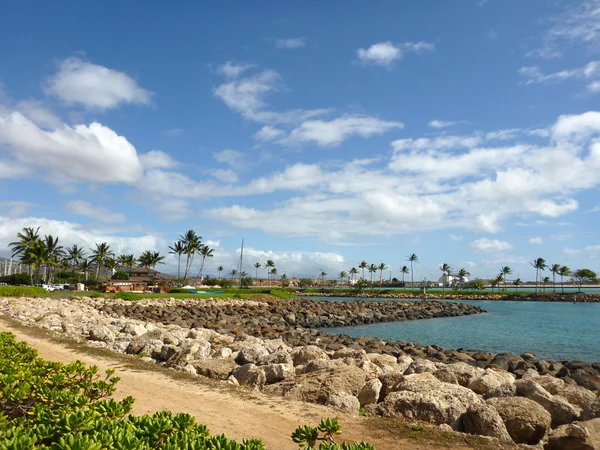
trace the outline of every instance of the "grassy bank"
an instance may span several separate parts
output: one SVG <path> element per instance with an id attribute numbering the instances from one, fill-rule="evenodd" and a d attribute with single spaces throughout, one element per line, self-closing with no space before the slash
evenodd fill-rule
<path id="1" fill-rule="evenodd" d="M 96 292 L 92 291 L 88 292 L 79 292 L 59 291 L 46 293 L 44 289 L 42 294 L 35 295 L 60 296 L 58 297 L 68 296 L 109 297 L 107 298 L 121 297 L 127 300 L 136 301 L 136 300 L 160 298 L 191 299 L 202 299 L 213 298 L 222 299 L 235 298 L 255 300 L 264 299 L 265 297 L 280 298 L 284 299 L 297 297 L 289 290 L 271 289 L 225 289 L 223 293 L 211 293 L 208 289 L 209 294 L 171 293 L 147 293 L 143 294 L 129 293 L 124 293 L 120 296 L 117 294 Z"/>

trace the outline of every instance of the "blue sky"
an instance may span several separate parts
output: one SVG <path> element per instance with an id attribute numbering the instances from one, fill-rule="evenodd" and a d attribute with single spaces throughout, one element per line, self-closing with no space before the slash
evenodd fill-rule
<path id="1" fill-rule="evenodd" d="M 234 5 L 190 3 L 174 6 L 159 2 L 63 2 L 53 4 L 25 1 L 5 7 L 0 26 L 0 255 L 23 226 L 42 226 L 42 233 L 59 235 L 65 245 L 108 241 L 118 253 L 137 253 L 150 249 L 163 251 L 187 229 L 194 228 L 216 252 L 207 265 L 210 273 L 218 264 L 233 269 L 242 237 L 246 240 L 248 264 L 274 258 L 280 274 L 314 276 L 323 269 L 332 275 L 364 261 L 388 264 L 394 277 L 411 252 L 420 256 L 414 277 L 438 278 L 440 263 L 467 268 L 474 276 L 489 277 L 508 264 L 520 278 L 534 279 L 529 262 L 538 257 L 574 268 L 600 269 L 598 238 L 600 166 L 600 2 L 467 0 L 459 2 L 365 2 L 348 7 L 347 2 L 240 2 Z M 164 271 L 175 271 L 176 261 L 170 256 Z"/>

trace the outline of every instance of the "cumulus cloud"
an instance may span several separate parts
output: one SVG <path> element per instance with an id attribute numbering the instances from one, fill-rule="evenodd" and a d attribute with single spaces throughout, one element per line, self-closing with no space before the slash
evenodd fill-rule
<path id="1" fill-rule="evenodd" d="M 372 117 L 364 116 L 348 115 L 328 121 L 322 120 L 311 120 L 303 122 L 300 126 L 292 130 L 288 137 L 281 141 L 290 144 L 296 144 L 306 142 L 314 142 L 320 146 L 324 147 L 339 146 L 347 137 L 355 135 L 365 138 L 375 135 L 379 135 L 392 129 L 402 129 L 405 124 L 395 121 L 387 121 Z"/>
<path id="2" fill-rule="evenodd" d="M 257 132 L 252 136 L 255 140 L 263 142 L 274 141 L 284 136 L 285 135 L 285 131 L 272 126 L 267 125 L 263 127 Z"/>
<path id="3" fill-rule="evenodd" d="M 125 214 L 113 212 L 106 208 L 100 207 L 83 200 L 73 200 L 75 201 L 70 201 L 65 204 L 65 209 L 70 213 L 87 217 L 97 221 L 109 223 L 120 223 L 125 222 L 126 218 Z"/>
<path id="4" fill-rule="evenodd" d="M 276 47 L 279 49 L 295 49 L 303 47 L 306 45 L 306 41 L 305 37 L 296 37 L 298 38 L 277 39 L 275 42 Z"/>
<path id="5" fill-rule="evenodd" d="M 460 122 L 456 121 L 447 121 L 437 120 L 433 120 L 428 123 L 428 127 L 435 128 L 441 128 L 450 127 Z"/>
<path id="6" fill-rule="evenodd" d="M 29 167 L 35 167 L 49 170 L 52 174 L 61 176 L 67 180 L 82 181 L 113 182 L 134 183 L 142 176 L 142 168 L 135 147 L 124 137 L 119 135 L 109 128 L 95 122 L 88 125 L 77 125 L 73 127 L 65 125 L 51 131 L 41 129 L 31 120 L 19 112 L 13 112 L 0 116 L 0 144 L 4 144 L 17 161 Z"/>
<path id="7" fill-rule="evenodd" d="M 72 105 L 79 105 L 89 108 L 103 111 L 125 104 L 139 104 L 146 105 L 151 102 L 152 93 L 138 85 L 136 81 L 128 75 L 122 72 L 76 58 L 69 58 L 61 62 L 58 72 L 47 80 L 45 88 L 46 93 L 57 97 L 67 104 Z"/>
<path id="8" fill-rule="evenodd" d="M 217 162 L 229 165 L 232 168 L 236 170 L 242 170 L 246 165 L 246 158 L 244 153 L 236 150 L 226 149 L 221 151 L 213 152 L 213 157 Z"/>
<path id="9" fill-rule="evenodd" d="M 31 100 L 24 100 L 17 103 L 16 109 L 22 113 L 40 127 L 51 129 L 59 128 L 62 124 L 60 119 L 53 112 L 46 108 L 42 102 Z"/>
<path id="10" fill-rule="evenodd" d="M 520 75 L 524 77 L 523 84 L 527 85 L 538 84 L 546 84 L 557 83 L 572 79 L 580 79 L 587 80 L 587 90 L 593 93 L 597 92 L 600 85 L 597 79 L 600 75 L 600 61 L 591 61 L 584 66 L 579 68 L 564 70 L 548 74 L 544 74 L 538 66 L 530 66 L 522 67 L 519 71 Z"/>
<path id="11" fill-rule="evenodd" d="M 255 66 L 251 64 L 238 64 L 228 61 L 224 64 L 217 67 L 217 72 L 227 77 L 232 78 L 236 78 L 242 74 L 245 71 Z"/>
<path id="12" fill-rule="evenodd" d="M 377 65 L 390 68 L 396 61 L 401 60 L 405 52 L 420 53 L 424 51 L 430 51 L 434 49 L 434 44 L 426 42 L 407 42 L 399 44 L 395 44 L 390 41 L 375 43 L 366 49 L 362 48 L 357 50 L 357 55 L 360 61 L 364 63 Z"/>
<path id="13" fill-rule="evenodd" d="M 482 238 L 476 240 L 471 243 L 471 247 L 479 251 L 488 252 L 499 252 L 511 249 L 512 245 L 508 242 L 494 239 Z"/>
<path id="14" fill-rule="evenodd" d="M 529 243 L 534 244 L 539 244 L 539 245 L 543 244 L 543 238 L 539 237 L 533 237 L 528 240 Z"/>
<path id="15" fill-rule="evenodd" d="M 214 177 L 226 183 L 236 183 L 239 178 L 237 174 L 232 170 L 230 169 L 212 169 L 210 172 Z"/>
<path id="16" fill-rule="evenodd" d="M 142 165 L 144 169 L 150 169 L 161 168 L 168 169 L 176 167 L 179 163 L 173 159 L 166 153 L 159 150 L 153 150 L 151 151 L 140 155 L 139 158 Z"/>

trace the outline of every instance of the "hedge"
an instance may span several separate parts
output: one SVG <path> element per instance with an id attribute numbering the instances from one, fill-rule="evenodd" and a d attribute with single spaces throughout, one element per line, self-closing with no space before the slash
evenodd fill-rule
<path id="1" fill-rule="evenodd" d="M 205 425 L 197 424 L 194 417 L 184 413 L 175 414 L 163 410 L 152 415 L 135 416 L 130 414 L 134 401 L 131 396 L 117 402 L 110 398 L 115 391 L 118 379 L 110 369 L 101 377 L 96 366 L 87 367 L 79 361 L 66 365 L 47 361 L 39 357 L 36 351 L 23 342 L 17 343 L 12 333 L 0 333 L 0 450 L 50 449 L 55 450 L 102 450 L 157 449 L 174 450 L 178 449 L 197 450 L 265 450 L 264 444 L 258 439 L 244 440 L 241 444 L 222 435 L 211 435 Z M 372 446 L 364 443 L 336 445 L 332 436 L 339 434 L 339 422 L 325 418 L 317 428 L 305 426 L 298 427 L 291 438 L 303 448 L 313 449 L 318 441 L 320 450 L 374 450 Z"/>
<path id="2" fill-rule="evenodd" d="M 0 286 L 0 297 L 4 297 L 35 296 L 47 296 L 47 291 L 41 287 L 19 286 Z"/>

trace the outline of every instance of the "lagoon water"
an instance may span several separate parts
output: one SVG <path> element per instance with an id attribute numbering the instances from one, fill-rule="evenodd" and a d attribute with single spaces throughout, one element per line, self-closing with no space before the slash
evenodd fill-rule
<path id="1" fill-rule="evenodd" d="M 388 340 L 397 340 L 457 349 L 474 349 L 497 353 L 509 351 L 518 354 L 528 351 L 534 351 L 539 359 L 570 360 L 578 360 L 590 362 L 600 362 L 600 303 L 519 302 L 507 301 L 475 301 L 461 300 L 462 303 L 469 303 L 482 307 L 487 313 L 468 316 L 385 323 L 323 329 L 321 331 L 350 335 L 354 337 L 377 337 Z M 316 300 L 343 301 L 366 300 L 362 299 L 312 297 Z"/>

